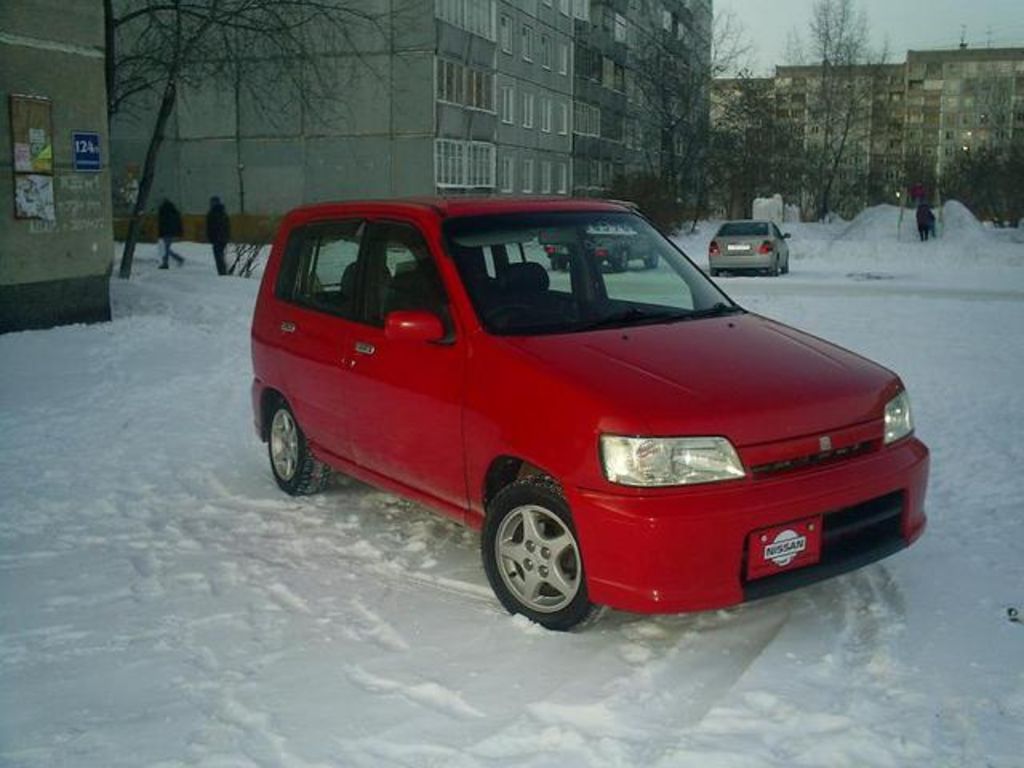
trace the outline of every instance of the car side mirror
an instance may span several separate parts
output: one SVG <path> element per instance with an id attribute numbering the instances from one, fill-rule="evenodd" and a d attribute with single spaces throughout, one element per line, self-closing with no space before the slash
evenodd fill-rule
<path id="1" fill-rule="evenodd" d="M 446 335 L 443 325 L 439 317 L 431 312 L 419 310 L 401 310 L 388 313 L 385 319 L 385 337 L 390 340 L 401 341 L 437 342 L 443 340 Z"/>
<path id="2" fill-rule="evenodd" d="M 790 233 L 786 232 L 788 233 L 783 233 L 783 238 L 786 239 L 790 239 L 791 235 L 791 233 Z"/>

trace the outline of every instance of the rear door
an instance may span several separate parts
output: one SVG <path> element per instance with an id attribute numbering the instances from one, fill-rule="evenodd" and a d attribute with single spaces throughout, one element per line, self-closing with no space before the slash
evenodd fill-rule
<path id="1" fill-rule="evenodd" d="M 411 222 L 381 221 L 369 223 L 364 244 L 363 304 L 360 322 L 349 341 L 351 358 L 347 388 L 348 407 L 353 416 L 349 424 L 354 455 L 359 465 L 461 508 L 467 503 L 462 430 L 462 410 L 466 343 L 455 331 L 445 291 L 432 253 L 421 231 Z M 383 329 L 386 313 L 397 310 L 423 310 L 440 316 L 449 336 L 441 343 L 387 340 Z"/>
<path id="2" fill-rule="evenodd" d="M 345 458 L 351 456 L 345 379 L 349 358 L 350 340 L 358 311 L 356 291 L 356 266 L 365 224 L 359 218 L 312 223 L 295 230 L 289 240 L 276 287 L 279 311 L 274 330 L 279 336 L 285 393 L 304 432 L 311 441 L 332 454 Z"/>

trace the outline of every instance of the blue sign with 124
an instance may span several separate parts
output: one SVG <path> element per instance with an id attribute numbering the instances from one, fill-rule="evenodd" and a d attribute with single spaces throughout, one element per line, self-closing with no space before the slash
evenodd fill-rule
<path id="1" fill-rule="evenodd" d="M 98 132 L 73 131 L 72 135 L 73 147 L 73 170 L 78 171 L 89 171 L 96 172 L 101 171 L 100 139 Z"/>

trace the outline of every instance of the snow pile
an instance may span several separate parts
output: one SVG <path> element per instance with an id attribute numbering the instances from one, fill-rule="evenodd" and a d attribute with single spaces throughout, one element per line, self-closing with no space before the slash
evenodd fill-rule
<path id="1" fill-rule="evenodd" d="M 785 208 L 782 197 L 779 193 L 767 198 L 755 198 L 752 205 L 752 219 L 757 220 L 765 220 L 774 222 L 780 224 L 784 222 Z"/>
<path id="2" fill-rule="evenodd" d="M 942 233 L 942 238 L 955 241 L 959 244 L 976 246 L 982 248 L 992 239 L 992 231 L 983 226 L 968 208 L 957 200 L 949 200 L 943 206 L 941 215 Z"/>
<path id="3" fill-rule="evenodd" d="M 343 478 L 325 494 L 295 500 L 278 491 L 252 428 L 248 331 L 257 281 L 216 277 L 208 247 L 180 245 L 186 266 L 159 272 L 152 247 L 142 246 L 132 281 L 112 281 L 113 323 L 0 335 L 0 765 L 23 768 L 174 766 L 549 768 L 856 766 L 860 768 L 1019 767 L 1024 739 L 1024 625 L 1008 622 L 1007 608 L 1024 609 L 1024 524 L 1019 501 L 1024 494 L 1024 413 L 1018 404 L 1024 364 L 1024 269 L 1000 268 L 970 254 L 959 271 L 906 270 L 900 243 L 879 244 L 874 271 L 857 269 L 859 244 L 835 239 L 835 227 L 794 226 L 795 243 L 823 247 L 787 277 L 722 281 L 747 306 L 835 341 L 899 371 L 913 398 L 918 433 L 933 451 L 928 530 L 919 543 L 885 562 L 802 590 L 724 611 L 678 616 L 640 616 L 611 612 L 582 634 L 552 634 L 503 613 L 486 585 L 476 534 L 391 495 Z M 659 271 L 632 270 L 622 278 L 658 281 Z"/>
<path id="4" fill-rule="evenodd" d="M 883 204 L 868 208 L 861 212 L 842 231 L 838 238 L 849 241 L 868 242 L 893 241 L 913 233 L 916 239 L 916 227 L 913 210 L 905 210 L 901 222 L 900 207 Z"/>

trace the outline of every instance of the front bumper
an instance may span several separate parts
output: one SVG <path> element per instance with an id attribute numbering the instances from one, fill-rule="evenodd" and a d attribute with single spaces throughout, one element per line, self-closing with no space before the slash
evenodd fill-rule
<path id="1" fill-rule="evenodd" d="M 680 489 L 609 492 L 586 489 L 566 489 L 583 552 L 589 596 L 593 602 L 632 612 L 664 613 L 722 608 L 793 588 L 865 565 L 909 545 L 922 534 L 926 524 L 924 504 L 929 465 L 928 449 L 914 437 L 870 454 L 834 464 L 777 475 Z M 749 532 L 817 515 L 825 515 L 822 562 L 759 579 L 746 581 L 746 544 Z"/>

